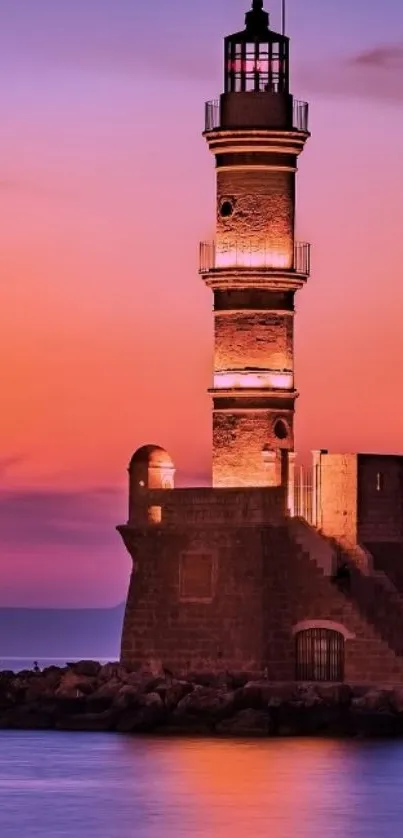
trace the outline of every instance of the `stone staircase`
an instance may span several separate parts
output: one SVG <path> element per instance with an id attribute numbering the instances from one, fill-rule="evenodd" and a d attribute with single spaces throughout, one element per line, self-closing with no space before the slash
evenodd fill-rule
<path id="1" fill-rule="evenodd" d="M 403 599 L 393 584 L 383 572 L 379 571 L 364 575 L 351 560 L 349 553 L 344 552 L 345 562 L 349 572 L 349 579 L 347 584 L 339 584 L 336 579 L 334 584 L 339 586 L 344 596 L 354 603 L 366 620 L 375 628 L 377 632 L 388 644 L 395 654 L 403 656 Z"/>
<path id="2" fill-rule="evenodd" d="M 390 582 L 403 598 L 403 542 L 377 542 L 364 545 L 372 557 L 375 573 L 382 573 Z"/>
<path id="3" fill-rule="evenodd" d="M 349 654 L 355 659 L 352 667 L 358 679 L 375 683 L 403 681 L 403 600 L 393 584 L 383 572 L 372 572 L 366 563 L 364 572 L 356 563 L 353 556 L 336 542 L 323 536 L 306 523 L 301 524 L 291 519 L 288 531 L 289 537 L 297 551 L 299 572 L 304 574 L 310 590 L 309 619 L 326 619 L 341 623 L 356 636 L 347 643 Z M 335 567 L 335 557 L 348 567 L 348 577 L 338 581 L 335 575 L 329 573 L 329 566 Z M 329 558 L 329 550 L 333 556 L 332 563 Z"/>
<path id="4" fill-rule="evenodd" d="M 289 531 L 293 540 L 300 549 L 316 562 L 317 566 L 322 569 L 325 576 L 334 577 L 337 567 L 337 553 L 333 545 L 326 539 L 302 517 L 295 517 L 289 519 Z"/>

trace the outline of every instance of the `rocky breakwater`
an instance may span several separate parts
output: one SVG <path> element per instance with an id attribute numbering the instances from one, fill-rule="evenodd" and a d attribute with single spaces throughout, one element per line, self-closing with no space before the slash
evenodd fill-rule
<path id="1" fill-rule="evenodd" d="M 39 673 L 29 671 L 0 673 L 0 729 L 48 729 L 86 731 L 113 731 L 125 733 L 192 734 L 246 736 L 285 736 L 314 735 L 351 736 L 403 736 L 403 688 L 381 689 L 340 684 L 291 684 L 271 683 L 252 674 L 226 674 L 222 676 L 190 675 L 185 679 L 174 678 L 165 673 L 129 672 L 118 664 L 101 665 L 91 661 L 81 661 L 62 668 L 50 667 Z"/>

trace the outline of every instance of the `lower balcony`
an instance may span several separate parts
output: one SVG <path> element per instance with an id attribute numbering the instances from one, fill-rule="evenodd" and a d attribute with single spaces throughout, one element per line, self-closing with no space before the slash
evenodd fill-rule
<path id="1" fill-rule="evenodd" d="M 308 277 L 310 273 L 310 244 L 305 242 L 295 242 L 293 254 L 286 253 L 279 248 L 275 248 L 264 240 L 260 241 L 234 240 L 223 240 L 218 243 L 213 241 L 200 243 L 200 252 L 199 273 L 205 275 L 213 272 L 240 268 L 250 270 L 260 270 L 276 272 L 285 271 Z"/>

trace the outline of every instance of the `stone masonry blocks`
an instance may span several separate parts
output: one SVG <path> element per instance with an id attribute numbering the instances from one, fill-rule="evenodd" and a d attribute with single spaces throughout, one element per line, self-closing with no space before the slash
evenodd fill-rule
<path id="1" fill-rule="evenodd" d="M 217 218 L 217 245 L 225 238 L 247 242 L 251 242 L 256 239 L 264 239 L 268 248 L 286 253 L 291 257 L 293 249 L 294 225 L 295 174 L 290 172 L 267 170 L 256 171 L 245 168 L 245 170 L 217 171 L 217 190 L 218 210 L 222 200 L 229 199 L 233 201 L 235 212 L 228 218 L 222 218 L 218 211 Z"/>
<path id="2" fill-rule="evenodd" d="M 238 311 L 229 313 L 221 312 L 215 316 L 215 353 L 214 366 L 216 371 L 225 370 L 253 368 L 275 370 L 293 370 L 293 316 L 289 314 L 277 314 L 269 311 L 263 312 Z"/>
<path id="3" fill-rule="evenodd" d="M 264 449 L 268 446 L 273 452 L 279 445 L 279 440 L 275 437 L 273 429 L 274 423 L 277 418 L 281 418 L 285 420 L 289 429 L 289 435 L 287 439 L 282 441 L 282 447 L 292 450 L 294 445 L 293 434 L 293 411 L 279 412 L 269 410 L 263 411 L 249 411 L 244 413 L 240 411 L 231 413 L 215 411 L 213 415 L 213 486 L 265 486 L 270 485 L 270 474 L 264 456 Z"/>
<path id="4" fill-rule="evenodd" d="M 227 525 L 191 525 L 172 528 L 165 526 L 129 531 L 125 539 L 135 560 L 125 616 L 121 656 L 123 665 L 148 667 L 152 661 L 175 672 L 206 671 L 266 671 L 269 680 L 295 680 L 295 639 L 292 628 L 304 620 L 328 620 L 342 624 L 351 636 L 345 647 L 345 676 L 347 681 L 358 683 L 403 683 L 403 659 L 396 655 L 365 619 L 357 608 L 292 540 L 285 521 L 282 526 L 261 524 L 253 526 L 233 522 Z M 180 556 L 184 554 L 212 554 L 216 567 L 216 582 L 212 599 L 207 602 L 185 602 L 180 598 Z"/>

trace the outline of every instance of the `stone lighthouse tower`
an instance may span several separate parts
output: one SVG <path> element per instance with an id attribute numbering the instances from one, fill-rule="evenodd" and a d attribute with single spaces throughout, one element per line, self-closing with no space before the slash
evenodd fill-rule
<path id="1" fill-rule="evenodd" d="M 213 404 L 213 487 L 261 487 L 280 484 L 286 478 L 294 447 L 294 413 L 297 394 L 294 378 L 294 293 L 305 284 L 309 274 L 309 244 L 295 242 L 295 217 L 297 161 L 308 137 L 308 104 L 293 99 L 289 84 L 289 39 L 271 30 L 262 0 L 253 0 L 252 8 L 246 15 L 246 29 L 225 38 L 224 92 L 219 100 L 207 103 L 204 135 L 215 158 L 217 178 L 216 241 L 201 243 L 200 272 L 214 296 L 214 378 L 211 392 Z"/>
<path id="2" fill-rule="evenodd" d="M 138 695 L 126 707 L 117 729 L 143 731 L 166 724 L 175 729 L 241 732 L 243 713 L 255 712 L 257 696 L 265 706 L 270 682 L 311 682 L 398 685 L 403 683 L 403 611 L 401 607 L 403 547 L 403 457 L 315 452 L 311 508 L 294 515 L 292 470 L 294 441 L 294 414 L 297 392 L 294 380 L 294 299 L 309 276 L 309 245 L 295 242 L 295 189 L 298 158 L 308 138 L 308 105 L 294 100 L 289 88 L 289 38 L 272 31 L 261 0 L 253 0 L 244 30 L 225 38 L 225 82 L 220 101 L 207 103 L 205 137 L 215 159 L 218 179 L 215 242 L 202 244 L 200 273 L 213 294 L 215 333 L 214 374 L 211 391 L 213 406 L 213 487 L 175 487 L 175 462 L 160 444 L 141 444 L 129 462 L 129 518 L 118 530 L 133 562 L 122 633 L 121 664 L 136 673 L 134 683 L 151 683 L 158 675 L 157 695 Z M 258 732 L 271 731 L 284 716 L 258 711 Z M 219 675 L 219 693 L 204 698 L 197 687 L 210 682 L 212 674 Z M 265 686 L 238 690 L 240 672 L 244 683 L 264 677 Z M 221 703 L 223 684 L 229 690 Z"/>

